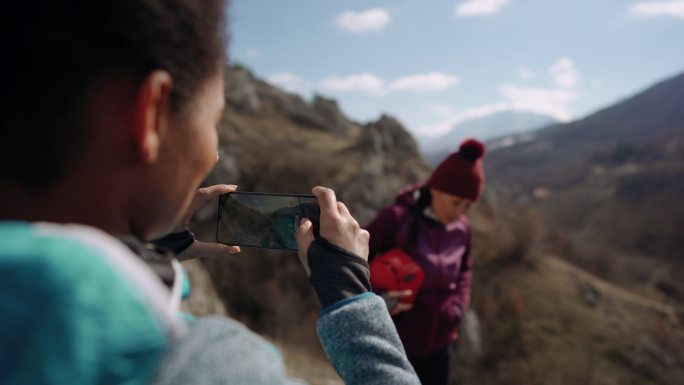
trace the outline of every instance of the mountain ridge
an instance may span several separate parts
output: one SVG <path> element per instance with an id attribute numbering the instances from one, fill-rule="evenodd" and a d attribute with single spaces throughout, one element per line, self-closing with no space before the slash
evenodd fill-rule
<path id="1" fill-rule="evenodd" d="M 599 149 L 616 148 L 626 145 L 641 147 L 651 144 L 662 144 L 669 141 L 680 148 L 684 131 L 684 110 L 679 107 L 684 99 L 684 73 L 660 82 L 614 105 L 604 108 L 577 121 L 554 125 L 535 132 L 534 139 L 527 142 L 500 149 L 489 155 L 488 162 L 493 174 L 509 183 L 512 179 L 525 180 L 525 177 L 514 172 L 515 167 L 529 171 L 528 166 L 535 170 L 531 175 L 547 177 L 531 181 L 537 184 L 558 184 L 558 176 L 573 172 L 577 164 Z M 528 184 L 527 189 L 536 187 Z"/>
<path id="2" fill-rule="evenodd" d="M 456 126 L 446 133 L 433 138 L 420 140 L 420 148 L 430 165 L 435 165 L 449 153 L 455 151 L 463 140 L 472 137 L 484 141 L 490 141 L 513 135 L 517 135 L 537 130 L 558 121 L 548 116 L 539 114 L 510 111 L 505 111 L 482 117 L 468 120 Z"/>
<path id="3" fill-rule="evenodd" d="M 531 206 L 544 218 L 544 225 L 555 233 L 547 244 L 555 244 L 556 253 L 605 279 L 654 299 L 675 304 L 683 315 L 684 288 L 676 282 L 684 272 L 684 262 L 681 251 L 684 246 L 684 204 L 680 201 L 684 193 L 684 108 L 684 73 L 664 80 L 614 105 L 600 110 L 578 121 L 552 126 L 538 132 L 528 141 L 492 151 L 485 165 L 491 186 L 509 201 Z"/>

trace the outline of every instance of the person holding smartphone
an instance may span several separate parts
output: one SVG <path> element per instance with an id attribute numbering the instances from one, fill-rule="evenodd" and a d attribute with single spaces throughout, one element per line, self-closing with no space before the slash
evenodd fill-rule
<path id="1" fill-rule="evenodd" d="M 480 142 L 471 139 L 462 143 L 458 151 L 451 154 L 438 165 L 425 184 L 409 186 L 397 196 L 393 204 L 382 209 L 366 227 L 370 234 L 370 261 L 392 250 L 403 252 L 407 257 L 407 263 L 417 264 L 424 274 L 424 280 L 417 294 L 407 290 L 388 290 L 383 293 L 408 356 L 423 385 L 448 384 L 449 347 L 456 334 L 456 329 L 469 306 L 472 278 L 471 233 L 467 212 L 480 197 L 484 187 L 484 173 L 481 159 L 486 151 Z M 408 297 L 416 297 L 411 304 L 400 300 Z"/>
<path id="2" fill-rule="evenodd" d="M 177 256 L 145 241 L 160 238 L 181 224 L 208 198 L 235 188 L 225 185 L 196 190 L 217 161 L 217 125 L 223 114 L 226 46 L 225 5 L 222 0 L 40 0 L 36 2 L 14 2 L 3 11 L 2 31 L 4 56 L 0 63 L 0 126 L 4 135 L 0 147 L 0 384 L 301 384 L 287 376 L 282 360 L 267 342 L 236 321 L 219 317 L 201 318 L 188 322 L 178 317 L 180 283 Z M 330 189 L 316 186 L 312 191 L 320 203 L 320 237 L 314 237 L 310 220 L 301 220 L 297 235 L 299 255 L 323 307 L 317 329 L 325 351 L 346 384 L 418 384 L 418 379 L 408 361 L 382 299 L 370 292 L 367 261 L 368 236 Z M 185 231 L 164 239 L 185 258 L 221 252 L 239 251 L 226 245 L 199 244 Z"/>

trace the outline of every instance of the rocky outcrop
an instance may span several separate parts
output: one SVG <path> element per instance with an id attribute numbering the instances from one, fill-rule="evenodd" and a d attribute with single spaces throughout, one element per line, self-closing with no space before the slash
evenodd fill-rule
<path id="1" fill-rule="evenodd" d="M 352 123 L 344 116 L 337 103 L 334 99 L 329 99 L 319 95 L 315 95 L 313 102 L 313 106 L 314 110 L 317 114 L 324 122 L 329 131 L 336 133 L 344 134 L 348 132 Z"/>
<path id="2" fill-rule="evenodd" d="M 241 67 L 234 67 L 226 71 L 225 78 L 225 85 L 226 105 L 230 108 L 242 113 L 251 114 L 255 114 L 259 112 L 261 106 L 258 95 L 253 75 L 247 70 Z"/>
<path id="3" fill-rule="evenodd" d="M 307 102 L 299 95 L 282 90 L 254 77 L 247 69 L 238 66 L 228 68 L 226 72 L 226 96 L 227 106 L 238 114 L 257 115 L 266 115 L 270 114 L 283 115 L 302 128 L 314 129 L 344 135 L 348 134 L 354 123 L 345 117 L 339 108 L 336 101 L 316 94 L 311 102 Z"/>
<path id="4" fill-rule="evenodd" d="M 423 180 L 428 175 L 428 168 L 420 155 L 416 141 L 398 120 L 388 115 L 383 115 L 376 121 L 361 125 L 346 117 L 335 100 L 316 94 L 310 104 L 298 95 L 286 92 L 256 78 L 243 67 L 228 68 L 227 80 L 237 84 L 227 84 L 227 112 L 220 131 L 221 137 L 220 162 L 207 182 L 218 183 L 238 183 L 243 189 L 276 192 L 307 192 L 313 184 L 333 186 L 341 198 L 346 200 L 360 223 L 369 220 L 379 208 L 388 203 L 402 187 Z"/>
<path id="5" fill-rule="evenodd" d="M 365 125 L 363 130 L 355 145 L 350 148 L 351 151 L 359 151 L 367 154 L 386 155 L 391 155 L 406 159 L 420 159 L 420 157 L 417 144 L 415 140 L 398 120 L 388 115 L 382 115 L 378 121 L 369 123 Z"/>
<path id="6" fill-rule="evenodd" d="M 379 208 L 389 203 L 398 191 L 408 184 L 424 180 L 428 174 L 428 168 L 419 153 L 416 141 L 398 120 L 387 115 L 383 115 L 377 121 L 366 124 L 355 142 L 341 152 L 342 156 L 351 156 L 355 154 L 361 157 L 357 171 L 354 177 L 354 183 L 342 185 L 339 192 L 347 198 L 354 202 L 355 214 L 360 222 L 365 223 L 373 217 Z"/>

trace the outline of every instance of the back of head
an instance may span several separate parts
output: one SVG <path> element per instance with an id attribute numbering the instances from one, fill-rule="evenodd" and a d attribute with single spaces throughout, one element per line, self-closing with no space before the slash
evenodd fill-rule
<path id="1" fill-rule="evenodd" d="M 88 95 L 101 79 L 112 75 L 123 76 L 139 82 L 152 70 L 161 69 L 170 73 L 174 83 L 170 98 L 174 110 L 181 114 L 204 79 L 215 74 L 225 60 L 226 35 L 224 23 L 225 15 L 225 0 L 40 0 L 29 2 L 19 1 L 3 6 L 2 19 L 3 58 L 0 62 L 0 124 L 4 137 L 0 142 L 0 180 L 18 185 L 28 191 L 40 191 L 49 188 L 63 177 L 82 150 L 87 147 L 93 127 L 89 126 L 84 108 Z"/>

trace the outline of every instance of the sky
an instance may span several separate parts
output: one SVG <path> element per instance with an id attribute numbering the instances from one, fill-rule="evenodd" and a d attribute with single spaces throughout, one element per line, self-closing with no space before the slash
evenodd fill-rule
<path id="1" fill-rule="evenodd" d="M 376 120 L 383 113 L 396 117 L 420 140 L 440 135 L 466 121 L 504 111 L 530 112 L 549 116 L 563 122 L 580 118 L 638 92 L 659 81 L 684 72 L 684 0 L 402 0 L 390 1 L 356 0 L 231 0 L 229 9 L 230 31 L 229 61 L 247 66 L 258 77 L 310 100 L 314 94 L 336 99 L 344 113 L 353 120 L 362 123 Z"/>

